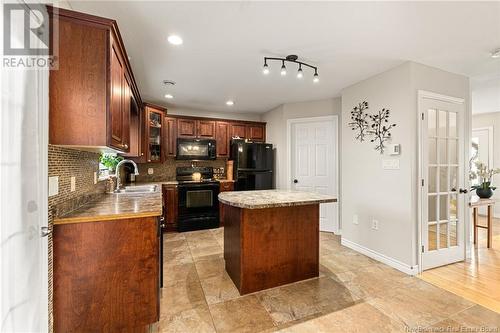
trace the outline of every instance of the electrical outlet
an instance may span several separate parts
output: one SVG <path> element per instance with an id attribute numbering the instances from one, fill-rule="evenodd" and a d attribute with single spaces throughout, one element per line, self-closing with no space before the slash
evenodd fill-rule
<path id="1" fill-rule="evenodd" d="M 379 225 L 379 221 L 374 219 L 372 221 L 372 229 L 374 230 L 378 230 Z"/>
<path id="2" fill-rule="evenodd" d="M 93 173 L 94 179 L 94 184 L 97 184 L 97 172 L 95 172 Z"/>
<path id="3" fill-rule="evenodd" d="M 73 192 L 76 190 L 76 179 L 73 175 L 70 179 L 70 191 Z"/>
<path id="4" fill-rule="evenodd" d="M 53 177 L 49 177 L 48 184 L 48 195 L 51 196 L 58 195 L 58 176 L 51 176 Z"/>
<path id="5" fill-rule="evenodd" d="M 353 215 L 352 223 L 356 225 L 360 224 L 359 223 L 358 219 L 358 215 L 354 214 L 356 215 Z"/>
<path id="6" fill-rule="evenodd" d="M 152 168 L 148 168 L 148 175 L 150 175 L 154 174 L 154 169 Z"/>

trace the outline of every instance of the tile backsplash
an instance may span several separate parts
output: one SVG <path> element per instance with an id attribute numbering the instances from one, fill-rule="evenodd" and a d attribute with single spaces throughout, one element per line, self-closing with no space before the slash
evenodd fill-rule
<path id="1" fill-rule="evenodd" d="M 182 166 L 192 166 L 192 161 L 178 161 L 172 158 L 168 158 L 164 163 L 150 163 L 138 164 L 139 172 L 139 176 L 136 176 L 136 182 L 165 181 L 175 180 L 176 168 Z M 214 160 L 193 162 L 195 166 L 207 166 L 215 168 L 226 168 L 226 159 L 218 159 Z M 148 169 L 153 168 L 153 174 L 151 175 L 148 174 Z"/>

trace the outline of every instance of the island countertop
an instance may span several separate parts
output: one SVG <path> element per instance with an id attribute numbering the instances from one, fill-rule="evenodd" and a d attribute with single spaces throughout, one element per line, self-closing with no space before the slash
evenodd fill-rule
<path id="1" fill-rule="evenodd" d="M 224 204 L 240 208 L 251 209 L 258 209 L 278 207 L 284 207 L 316 204 L 336 202 L 337 200 L 334 196 L 308 192 L 295 191 L 285 190 L 258 190 L 254 191 L 237 191 L 220 193 L 218 197 L 220 202 Z"/>

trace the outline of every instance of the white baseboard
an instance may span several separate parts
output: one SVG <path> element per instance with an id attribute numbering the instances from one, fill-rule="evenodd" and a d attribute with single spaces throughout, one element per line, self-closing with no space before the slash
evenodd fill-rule
<path id="1" fill-rule="evenodd" d="M 418 274 L 418 265 L 412 266 L 406 264 L 385 255 L 372 250 L 368 248 L 343 238 L 341 240 L 341 244 L 349 248 L 365 255 L 373 259 L 383 263 L 389 266 L 409 275 L 414 275 Z"/>

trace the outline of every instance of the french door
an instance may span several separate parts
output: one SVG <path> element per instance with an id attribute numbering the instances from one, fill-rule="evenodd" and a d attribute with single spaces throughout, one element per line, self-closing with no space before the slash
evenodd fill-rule
<path id="1" fill-rule="evenodd" d="M 419 94 L 419 110 L 421 117 L 420 147 L 421 199 L 421 224 L 422 266 L 423 270 L 456 262 L 465 259 L 465 213 L 468 197 L 466 188 L 464 144 L 465 136 L 465 110 L 463 100 L 430 94 Z"/>

